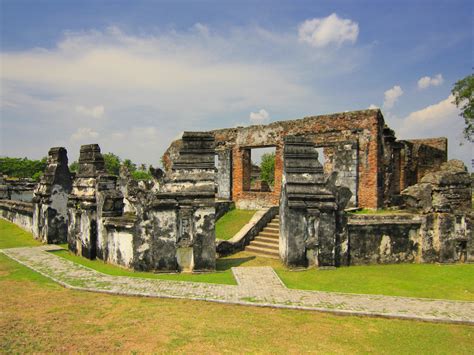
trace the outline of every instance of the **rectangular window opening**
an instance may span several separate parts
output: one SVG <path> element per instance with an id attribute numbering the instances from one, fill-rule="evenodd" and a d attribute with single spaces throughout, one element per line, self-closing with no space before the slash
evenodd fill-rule
<path id="1" fill-rule="evenodd" d="M 244 179 L 243 183 L 244 191 L 260 192 L 264 192 L 268 193 L 273 192 L 275 180 L 275 157 L 276 147 L 272 146 L 273 147 L 251 148 L 245 149 L 243 156 L 243 168 L 244 170 L 243 175 Z"/>

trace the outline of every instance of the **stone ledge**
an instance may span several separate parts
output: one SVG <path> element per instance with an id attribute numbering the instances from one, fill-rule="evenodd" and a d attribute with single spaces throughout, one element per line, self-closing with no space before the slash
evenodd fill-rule
<path id="1" fill-rule="evenodd" d="M 8 200 L 0 200 L 0 209 L 19 213 L 31 216 L 33 215 L 33 203 L 29 202 L 20 201 Z"/>

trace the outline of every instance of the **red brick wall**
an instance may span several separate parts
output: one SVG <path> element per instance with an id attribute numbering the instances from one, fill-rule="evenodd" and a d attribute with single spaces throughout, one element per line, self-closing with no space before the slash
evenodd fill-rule
<path id="1" fill-rule="evenodd" d="M 313 116 L 295 120 L 275 122 L 265 125 L 214 130 L 216 142 L 223 149 L 231 149 L 233 158 L 232 187 L 233 194 L 232 199 L 236 202 L 243 200 L 259 200 L 266 204 L 278 204 L 281 186 L 283 138 L 287 135 L 303 135 L 318 147 L 327 147 L 339 144 L 350 144 L 358 148 L 358 184 L 357 188 L 358 206 L 370 208 L 379 208 L 383 206 L 385 194 L 398 190 L 398 186 L 390 190 L 385 187 L 387 164 L 394 164 L 390 179 L 396 179 L 401 182 L 396 184 L 402 189 L 412 180 L 417 178 L 417 172 L 412 169 L 412 147 L 417 146 L 421 143 L 425 147 L 422 155 L 429 158 L 434 158 L 427 164 L 420 164 L 420 174 L 432 165 L 437 165 L 446 155 L 446 139 L 442 138 L 429 139 L 400 142 L 400 160 L 387 158 L 384 166 L 384 150 L 383 139 L 384 120 L 380 110 L 363 110 L 326 115 Z M 264 147 L 276 146 L 275 186 L 273 193 L 266 193 L 245 191 L 244 182 L 248 180 L 244 175 L 243 156 L 245 149 Z M 180 141 L 174 141 L 165 154 L 165 158 L 176 153 Z M 429 149 L 441 152 L 440 156 L 434 156 L 429 153 Z M 332 148 L 326 148 L 329 153 Z"/>
<path id="2" fill-rule="evenodd" d="M 280 195 L 283 164 L 282 156 L 283 138 L 290 134 L 304 134 L 318 146 L 326 146 L 333 143 L 342 142 L 357 142 L 359 147 L 359 179 L 358 196 L 359 206 L 373 208 L 381 207 L 383 199 L 383 188 L 379 191 L 378 187 L 381 183 L 381 135 L 383 124 L 383 118 L 377 109 L 362 111 L 324 116 L 308 117 L 300 120 L 276 122 L 266 126 L 254 126 L 242 128 L 215 131 L 216 140 L 228 145 L 233 150 L 233 200 L 237 202 L 243 200 L 259 200 L 264 204 L 278 204 Z M 274 191 L 270 193 L 254 192 L 248 191 L 244 184 L 248 179 L 244 165 L 246 148 L 255 148 L 263 146 L 276 146 L 275 177 Z"/>

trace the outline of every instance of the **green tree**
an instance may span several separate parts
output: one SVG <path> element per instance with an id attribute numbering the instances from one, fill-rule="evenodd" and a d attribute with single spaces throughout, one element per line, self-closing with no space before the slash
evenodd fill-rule
<path id="1" fill-rule="evenodd" d="M 31 160 L 26 158 L 20 158 L 0 157 L 0 174 L 18 178 L 38 178 L 39 174 L 37 173 L 42 173 L 46 167 L 47 158 L 45 157 L 40 160 Z"/>
<path id="2" fill-rule="evenodd" d="M 269 185 L 273 187 L 274 183 L 275 161 L 275 153 L 266 153 L 262 155 L 260 169 L 261 167 L 260 177 L 262 181 L 266 181 Z"/>
<path id="3" fill-rule="evenodd" d="M 474 74 L 471 74 L 455 83 L 453 88 L 452 93 L 454 97 L 454 102 L 461 111 L 460 116 L 464 118 L 465 123 L 465 127 L 463 131 L 465 137 L 468 141 L 473 142 L 474 140 L 474 98 L 473 94 L 474 88 Z"/>
<path id="4" fill-rule="evenodd" d="M 130 173 L 132 173 L 137 170 L 136 164 L 134 163 L 129 159 L 125 159 L 122 164 L 127 168 Z"/>
<path id="5" fill-rule="evenodd" d="M 79 164 L 78 161 L 75 161 L 69 165 L 69 169 L 72 173 L 73 172 L 77 173 L 79 168 Z"/>
<path id="6" fill-rule="evenodd" d="M 121 162 L 120 158 L 116 155 L 110 152 L 102 155 L 104 159 L 106 172 L 109 174 L 115 175 L 119 175 L 120 168 Z"/>
<path id="7" fill-rule="evenodd" d="M 136 170 L 131 173 L 131 177 L 135 180 L 151 180 L 152 178 L 152 174 L 151 176 L 150 172 L 141 170 Z"/>

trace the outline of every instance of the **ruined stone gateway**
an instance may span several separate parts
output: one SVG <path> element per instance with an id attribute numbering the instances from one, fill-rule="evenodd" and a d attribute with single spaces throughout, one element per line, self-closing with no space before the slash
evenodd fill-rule
<path id="1" fill-rule="evenodd" d="M 151 181 L 134 181 L 123 167 L 119 177 L 106 174 L 104 160 L 97 144 L 81 146 L 78 173 L 73 177 L 67 166 L 67 154 L 64 148 L 51 148 L 45 174 L 36 188 L 33 203 L 0 199 L 0 215 L 32 232 L 36 238 L 46 243 L 67 242 L 71 251 L 90 259 L 96 258 L 131 269 L 154 271 L 215 271 L 216 256 L 236 252 L 246 248 L 279 258 L 290 267 L 325 267 L 377 263 L 422 262 L 474 262 L 474 243 L 472 234 L 471 181 L 466 168 L 461 161 L 447 161 L 447 140 L 443 138 L 398 141 L 393 131 L 386 126 L 380 110 L 363 110 L 278 122 L 263 126 L 242 127 L 204 132 L 184 132 L 181 139 L 173 141 L 163 157 L 165 171 L 155 170 Z M 243 209 L 259 209 L 253 223 L 229 241 L 217 241 L 215 235 L 215 223 L 231 202 Z M 252 163 L 252 148 L 275 147 L 274 187 L 250 181 L 259 171 Z M 352 214 L 346 208 L 397 209 L 398 213 L 382 214 Z"/>

